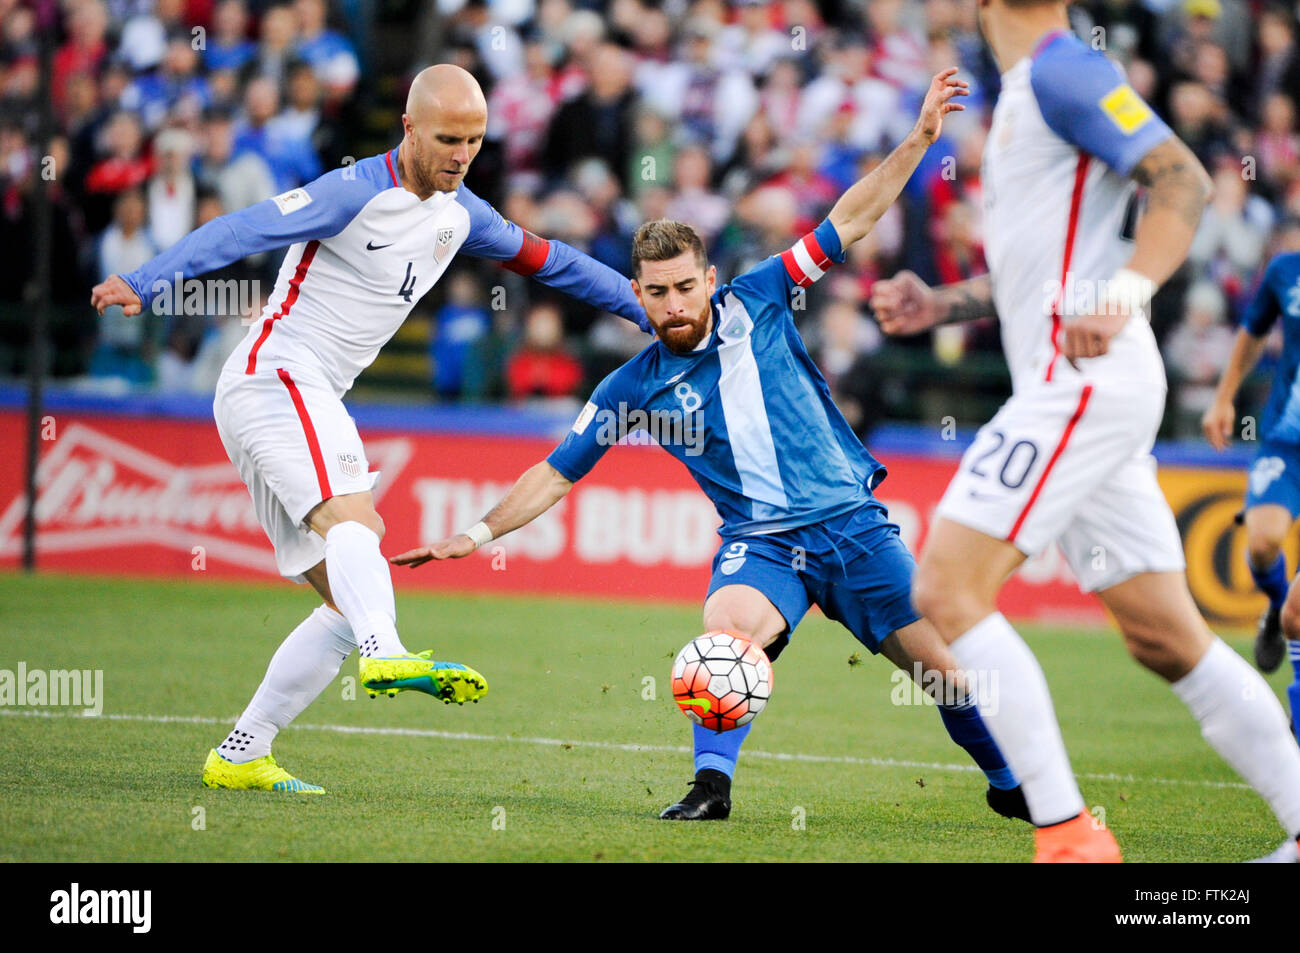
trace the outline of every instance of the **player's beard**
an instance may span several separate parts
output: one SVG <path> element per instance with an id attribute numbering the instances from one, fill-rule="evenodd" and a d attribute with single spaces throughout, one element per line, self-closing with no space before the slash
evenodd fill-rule
<path id="1" fill-rule="evenodd" d="M 694 350 L 710 331 L 711 313 L 711 303 L 707 301 L 695 321 L 680 326 L 672 327 L 665 325 L 656 328 L 656 333 L 665 346 L 677 354 L 686 354 Z"/>
<path id="2" fill-rule="evenodd" d="M 430 168 L 430 163 L 416 139 L 413 136 L 410 140 L 410 156 L 405 171 L 411 178 L 420 196 L 430 196 L 439 190 L 434 180 L 433 174 Z"/>

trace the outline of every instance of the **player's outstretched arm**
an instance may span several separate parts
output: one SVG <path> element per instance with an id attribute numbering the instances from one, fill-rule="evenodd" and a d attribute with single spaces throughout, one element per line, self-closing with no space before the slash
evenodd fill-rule
<path id="1" fill-rule="evenodd" d="M 567 495 L 573 484 L 545 460 L 525 471 L 502 500 L 494 506 L 478 525 L 466 531 L 436 543 L 411 550 L 391 558 L 390 562 L 415 568 L 429 561 L 465 557 L 484 544 L 531 522 Z"/>
<path id="2" fill-rule="evenodd" d="M 561 241 L 542 238 L 504 218 L 488 203 L 463 186 L 457 192 L 457 199 L 470 215 L 470 232 L 461 250 L 466 253 L 502 262 L 507 269 L 534 279 L 598 308 L 624 317 L 649 333 L 651 327 L 627 277 Z"/>
<path id="3" fill-rule="evenodd" d="M 1228 363 L 1220 378 L 1213 403 L 1204 414 L 1201 423 L 1206 438 L 1215 449 L 1220 451 L 1230 444 L 1235 426 L 1235 399 L 1242 382 L 1258 362 L 1265 348 L 1266 338 L 1253 335 L 1245 327 L 1238 331 Z"/>
<path id="4" fill-rule="evenodd" d="M 207 273 L 248 256 L 313 239 L 324 239 L 338 234 L 374 194 L 374 189 L 362 176 L 347 177 L 345 170 L 339 168 L 302 187 L 210 220 L 129 275 L 113 275 L 93 288 L 91 303 L 101 314 L 107 305 L 122 304 L 126 314 L 136 314 L 179 276 L 188 278 Z"/>
<path id="5" fill-rule="evenodd" d="M 927 93 L 915 126 L 901 144 L 878 166 L 844 193 L 830 212 L 829 219 L 835 227 L 843 249 L 864 237 L 899 195 L 928 148 L 941 134 L 943 117 L 950 112 L 964 110 L 965 106 L 952 101 L 954 97 L 969 95 L 968 83 L 954 78 L 959 69 L 951 67 L 935 75 Z"/>

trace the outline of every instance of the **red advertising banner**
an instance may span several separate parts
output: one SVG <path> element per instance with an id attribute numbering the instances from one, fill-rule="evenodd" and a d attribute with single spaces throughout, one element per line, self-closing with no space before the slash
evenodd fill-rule
<path id="1" fill-rule="evenodd" d="M 277 575 L 270 546 L 254 516 L 251 501 L 210 422 L 116 417 L 63 412 L 47 420 L 38 479 L 38 558 L 41 568 L 75 572 L 268 579 Z M 565 500 L 528 526 L 465 559 L 394 571 L 399 588 L 554 594 L 694 602 L 702 600 L 718 541 L 716 512 L 679 463 L 654 446 L 626 446 L 613 449 Z M 384 552 L 394 554 L 473 525 L 504 493 L 519 474 L 551 451 L 552 442 L 534 438 L 364 431 L 371 466 L 382 471 L 376 504 L 387 525 Z M 1006 588 L 1001 605 L 1010 615 L 1042 619 L 1101 618 L 1096 601 L 1079 593 L 1059 553 L 1054 549 L 1027 563 Z M 915 456 L 886 458 L 891 475 L 877 491 L 915 552 L 956 463 Z M 21 556 L 23 508 L 21 454 L 12 454 L 0 470 L 0 566 L 16 566 Z M 0 411 L 0 446 L 23 447 L 26 421 L 18 411 Z"/>

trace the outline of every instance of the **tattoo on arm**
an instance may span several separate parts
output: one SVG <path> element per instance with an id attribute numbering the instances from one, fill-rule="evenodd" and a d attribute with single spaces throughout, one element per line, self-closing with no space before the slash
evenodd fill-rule
<path id="1" fill-rule="evenodd" d="M 936 289 L 941 317 L 940 324 L 959 323 L 996 315 L 991 278 L 985 275 Z"/>
<path id="2" fill-rule="evenodd" d="M 1148 190 L 1147 199 L 1148 209 L 1166 209 L 1178 214 L 1192 230 L 1197 227 L 1209 195 L 1208 177 L 1195 156 L 1179 139 L 1171 138 L 1152 149 L 1132 171 L 1132 178 Z"/>

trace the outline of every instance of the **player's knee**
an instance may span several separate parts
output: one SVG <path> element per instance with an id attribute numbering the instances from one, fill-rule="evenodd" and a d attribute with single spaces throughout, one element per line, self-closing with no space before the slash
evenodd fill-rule
<path id="1" fill-rule="evenodd" d="M 1268 569 L 1276 562 L 1281 550 L 1282 538 L 1269 534 L 1260 532 L 1249 534 L 1247 542 L 1247 553 L 1250 564 L 1258 569 Z"/>
<path id="2" fill-rule="evenodd" d="M 1121 621 L 1121 629 L 1127 650 L 1139 664 L 1170 681 L 1175 680 L 1190 670 L 1199 654 L 1197 646 L 1199 641 L 1185 627 L 1172 622 L 1162 622 L 1158 620 Z"/>
<path id="3" fill-rule="evenodd" d="M 753 613 L 746 613 L 738 607 L 724 606 L 710 609 L 704 614 L 704 624 L 706 631 L 725 631 L 740 635 L 752 641 L 755 637 L 757 626 L 757 619 L 751 617 Z"/>
<path id="4" fill-rule="evenodd" d="M 974 597 L 962 587 L 954 585 L 952 578 L 934 563 L 924 563 L 918 567 L 912 581 L 912 601 L 917 612 L 927 619 L 949 638 L 967 629 L 990 611 L 982 608 Z"/>

